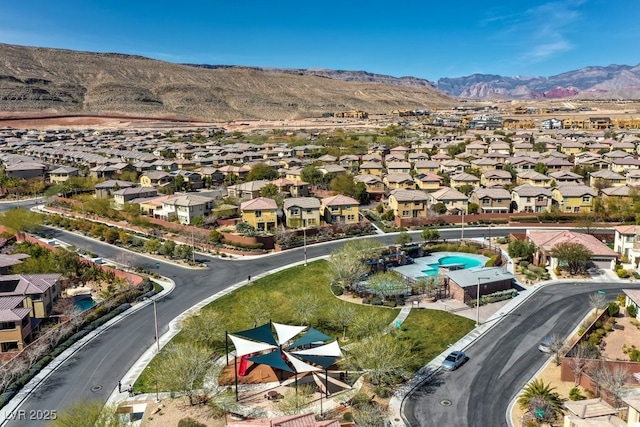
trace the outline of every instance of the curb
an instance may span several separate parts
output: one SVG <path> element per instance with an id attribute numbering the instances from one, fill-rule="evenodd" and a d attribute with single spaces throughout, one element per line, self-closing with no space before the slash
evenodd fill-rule
<path id="1" fill-rule="evenodd" d="M 139 303 L 100 326 L 72 345 L 53 360 L 26 384 L 1 410 L 2 415 L 0 427 L 5 425 L 8 421 L 12 420 L 17 410 L 22 404 L 40 385 L 45 380 L 64 363 L 76 353 L 109 328 L 118 323 L 132 314 L 152 303 L 152 299 L 160 299 L 171 293 L 175 288 L 175 283 L 170 279 L 166 278 L 166 280 L 160 281 L 156 279 L 149 279 L 163 286 L 163 290 L 143 303 Z"/>

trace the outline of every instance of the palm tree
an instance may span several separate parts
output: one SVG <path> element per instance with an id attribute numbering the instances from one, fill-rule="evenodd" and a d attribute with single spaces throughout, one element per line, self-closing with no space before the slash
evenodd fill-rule
<path id="1" fill-rule="evenodd" d="M 549 384 L 545 384 L 543 380 L 536 379 L 525 386 L 518 399 L 518 403 L 522 409 L 530 413 L 539 419 L 546 420 L 552 419 L 563 413 L 563 400 L 555 390 L 555 387 L 551 387 Z"/>

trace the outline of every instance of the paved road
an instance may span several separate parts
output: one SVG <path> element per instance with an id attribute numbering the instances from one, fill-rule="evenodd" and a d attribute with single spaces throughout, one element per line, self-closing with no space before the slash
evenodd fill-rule
<path id="1" fill-rule="evenodd" d="M 540 290 L 507 316 L 507 318 L 476 341 L 467 349 L 468 361 L 456 371 L 450 372 L 438 371 L 432 378 L 407 398 L 404 414 L 411 426 L 441 426 L 498 427 L 507 425 L 506 413 L 509 402 L 546 361 L 549 356 L 537 351 L 537 344 L 542 337 L 554 333 L 566 339 L 589 310 L 589 295 L 598 290 L 606 290 L 607 301 L 613 301 L 623 288 L 640 288 L 640 284 L 592 283 L 578 285 L 570 284 L 552 285 Z"/>
<path id="2" fill-rule="evenodd" d="M 119 380 L 154 341 L 154 325 L 151 307 L 135 313 L 102 334 L 85 347 L 44 381 L 28 399 L 20 406 L 18 410 L 59 410 L 82 398 L 97 399 L 105 402 Z M 165 333 L 171 320 L 198 302 L 244 279 L 249 275 L 253 277 L 275 268 L 303 260 L 303 248 L 246 261 L 216 259 L 199 255 L 198 258 L 206 261 L 209 268 L 202 270 L 192 270 L 161 262 L 160 274 L 172 278 L 176 284 L 175 290 L 157 304 L 160 334 Z M 116 259 L 123 249 L 70 233 L 56 230 L 55 237 L 74 245 L 91 251 L 104 258 Z M 322 256 L 345 243 L 340 241 L 307 246 L 308 258 Z M 44 425 L 39 420 L 7 422 L 6 426 L 19 427 Z M 134 265 L 143 264 L 153 265 L 155 260 L 132 254 Z M 441 237 L 451 239 L 459 237 L 461 230 L 441 230 Z M 481 237 L 486 230 L 465 229 L 465 238 Z M 375 238 L 391 245 L 397 236 L 382 235 Z M 495 230 L 494 236 L 506 233 L 506 229 Z M 412 233 L 415 239 L 419 240 L 418 233 Z"/>

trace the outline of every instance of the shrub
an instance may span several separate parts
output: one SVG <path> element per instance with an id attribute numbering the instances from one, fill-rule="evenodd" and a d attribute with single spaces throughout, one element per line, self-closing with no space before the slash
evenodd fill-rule
<path id="1" fill-rule="evenodd" d="M 206 424 L 201 423 L 193 419 L 193 418 L 188 417 L 181 419 L 178 423 L 178 427 L 206 427 Z"/>
<path id="2" fill-rule="evenodd" d="M 386 301 L 382 304 L 385 306 L 390 307 L 396 307 L 397 305 L 396 301 L 392 300 L 388 301 Z"/>
<path id="3" fill-rule="evenodd" d="M 559 266 L 556 266 L 554 270 L 555 275 L 558 276 L 561 274 L 561 270 Z"/>
<path id="4" fill-rule="evenodd" d="M 586 398 L 586 396 L 582 395 L 579 388 L 575 386 L 570 390 L 569 395 L 569 399 L 573 401 L 578 401 L 587 399 Z"/>
<path id="5" fill-rule="evenodd" d="M 630 317 L 635 318 L 637 315 L 637 307 L 634 305 L 630 305 L 626 307 L 627 312 Z"/>
<path id="6" fill-rule="evenodd" d="M 499 258 L 499 255 L 496 254 L 496 255 L 491 256 L 489 260 L 486 262 L 485 266 L 488 267 L 493 267 L 496 263 Z"/>
<path id="7" fill-rule="evenodd" d="M 352 422 L 353 420 L 353 416 L 352 412 L 345 412 L 342 417 L 343 421 L 346 422 Z"/>
<path id="8" fill-rule="evenodd" d="M 337 296 L 343 295 L 344 291 L 343 288 L 334 284 L 331 284 L 331 290 L 334 295 Z"/>
<path id="9" fill-rule="evenodd" d="M 628 271 L 623 269 L 620 269 L 616 271 L 616 272 L 619 278 L 628 278 L 630 275 Z"/>
<path id="10" fill-rule="evenodd" d="M 527 268 L 529 266 L 529 262 L 525 260 L 521 260 L 519 263 L 519 265 L 523 268 Z"/>
<path id="11" fill-rule="evenodd" d="M 596 334 L 591 334 L 589 337 L 588 342 L 593 345 L 596 346 L 600 343 L 600 337 Z"/>
<path id="12" fill-rule="evenodd" d="M 618 315 L 620 311 L 620 307 L 617 302 L 610 302 L 607 307 L 609 316 L 612 317 L 614 317 Z"/>
<path id="13" fill-rule="evenodd" d="M 371 304 L 374 305 L 382 305 L 382 300 L 378 297 L 374 297 L 373 299 L 372 297 Z"/>

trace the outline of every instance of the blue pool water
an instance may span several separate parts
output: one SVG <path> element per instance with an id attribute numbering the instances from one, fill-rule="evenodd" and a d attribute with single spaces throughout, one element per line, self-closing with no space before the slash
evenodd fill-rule
<path id="1" fill-rule="evenodd" d="M 76 299 L 76 301 L 74 301 L 74 305 L 79 309 L 82 311 L 84 311 L 94 306 L 95 305 L 95 301 L 93 299 L 89 298 L 83 298 L 81 299 Z"/>
<path id="2" fill-rule="evenodd" d="M 438 264 L 427 264 L 428 269 L 422 270 L 420 271 L 427 276 L 434 275 L 438 275 L 438 267 L 446 267 L 459 266 L 458 269 L 464 269 L 481 266 L 484 264 L 481 260 L 475 258 L 458 255 L 453 255 L 449 256 L 445 256 L 439 259 L 438 260 Z"/>

